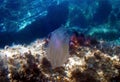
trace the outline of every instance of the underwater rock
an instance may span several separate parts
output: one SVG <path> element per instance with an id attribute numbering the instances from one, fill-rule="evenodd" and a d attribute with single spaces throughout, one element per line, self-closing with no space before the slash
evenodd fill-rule
<path id="1" fill-rule="evenodd" d="M 117 28 L 113 27 L 108 24 L 102 24 L 104 25 L 100 25 L 93 27 L 89 28 L 88 32 L 87 30 L 87 35 L 89 35 L 96 38 L 100 40 L 113 41 L 119 38 L 119 34 L 120 35 Z M 110 38 L 110 36 L 111 36 L 111 37 Z"/>
<path id="2" fill-rule="evenodd" d="M 119 34 L 120 27 L 120 1 L 118 0 L 59 0 L 32 0 L 34 1 L 28 0 L 20 0 L 22 1 L 16 0 L 17 1 L 11 0 L 0 0 L 0 46 L 7 45 L 2 49 L 0 49 L 0 82 L 120 82 L 120 45 L 117 44 L 118 43 L 120 44 L 120 37 L 119 39 L 120 33 Z M 26 44 L 22 45 L 23 44 L 14 45 L 17 43 L 22 43 L 20 42 L 26 43 L 31 42 L 34 38 L 38 38 L 46 36 L 50 31 L 54 31 L 45 39 L 39 39 L 34 42 L 30 44 Z M 13 43 L 11 47 L 9 43 Z M 63 27 L 60 26 L 63 25 Z M 115 43 L 116 40 L 116 44 Z"/>
<path id="3" fill-rule="evenodd" d="M 96 40 L 98 39 L 93 38 L 89 36 L 90 37 L 83 35 L 85 34 L 81 33 L 80 34 L 76 31 L 74 31 L 71 36 L 70 38 L 70 42 L 69 43 L 70 49 L 74 49 L 74 50 L 80 46 L 90 46 L 88 47 L 98 45 L 100 43 Z"/>
<path id="4" fill-rule="evenodd" d="M 5 49 L 0 49 L 0 81 L 3 82 L 12 82 L 16 81 L 25 82 L 46 82 L 50 81 L 54 82 L 89 82 L 87 81 L 92 82 L 92 81 L 99 82 L 112 82 L 116 81 L 119 82 L 120 70 L 120 56 L 119 51 L 120 51 L 118 46 L 109 47 L 115 52 L 112 55 L 108 53 L 107 52 L 109 50 L 106 50 L 108 48 L 104 45 L 107 43 L 102 44 L 100 43 L 102 47 L 103 50 L 102 50 L 98 47 L 94 46 L 93 47 L 89 46 L 81 46 L 79 45 L 77 49 L 74 50 L 74 53 L 70 54 L 71 50 L 69 50 L 69 40 L 71 40 L 67 37 L 66 39 L 67 34 L 64 38 L 63 36 L 67 32 L 64 30 L 63 32 L 63 28 L 58 28 L 60 29 L 56 30 L 53 32 L 49 42 L 48 41 L 48 46 L 44 46 L 46 45 L 46 41 L 45 43 L 44 39 L 40 40 L 39 39 L 29 45 L 22 45 L 6 46 Z M 49 53 L 54 53 L 49 55 L 47 50 L 50 48 L 50 49 L 54 49 L 57 51 L 52 50 L 53 51 Z M 52 56 L 53 61 L 49 59 L 49 56 Z M 102 51 L 104 50 L 104 49 L 107 51 L 106 52 Z M 56 44 L 58 44 L 57 45 L 53 45 L 53 43 Z M 52 48 L 49 46 L 50 44 L 52 47 Z M 62 30 L 62 34 L 58 34 L 61 33 Z M 61 44 L 62 45 L 58 45 L 59 44 L 57 43 Z M 61 51 L 63 52 L 58 52 Z M 65 57 L 67 58 L 62 58 Z M 55 64 L 57 63 L 58 65 Z"/>

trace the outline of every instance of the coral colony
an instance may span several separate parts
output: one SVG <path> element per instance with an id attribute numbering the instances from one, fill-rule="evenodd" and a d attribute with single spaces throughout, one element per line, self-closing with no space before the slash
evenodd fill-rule
<path id="1" fill-rule="evenodd" d="M 39 39 L 29 45 L 15 45 L 11 47 L 9 46 L 5 46 L 5 48 L 0 50 L 0 82 L 119 82 L 120 80 L 120 58 L 119 60 L 120 47 L 118 46 L 114 46 L 110 47 L 110 45 L 107 45 L 107 48 L 105 44 L 108 44 L 105 42 L 97 41 L 97 40 L 91 37 L 89 37 L 81 33 L 76 32 L 78 31 L 72 32 L 70 35 L 69 32 L 64 28 L 60 28 L 51 33 L 49 37 L 43 40 L 44 39 Z"/>

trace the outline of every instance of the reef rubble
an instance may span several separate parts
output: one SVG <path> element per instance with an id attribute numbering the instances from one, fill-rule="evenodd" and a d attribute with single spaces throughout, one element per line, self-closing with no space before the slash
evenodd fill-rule
<path id="1" fill-rule="evenodd" d="M 53 69 L 51 64 L 49 60 L 47 59 L 46 50 L 46 44 L 45 40 L 41 39 L 39 39 L 29 45 L 16 45 L 9 47 L 11 46 L 5 46 L 5 48 L 4 49 L 0 49 L 0 82 L 120 82 L 120 55 L 119 50 L 120 52 L 120 47 L 118 46 L 111 47 L 107 47 L 101 43 L 99 45 L 93 46 L 77 46 L 74 50 L 72 49 L 69 50 L 73 52 L 70 52 L 70 56 L 63 65 L 60 66 Z"/>

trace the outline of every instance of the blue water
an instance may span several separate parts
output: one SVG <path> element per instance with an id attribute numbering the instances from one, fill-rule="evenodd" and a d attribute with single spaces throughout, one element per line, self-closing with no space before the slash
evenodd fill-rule
<path id="1" fill-rule="evenodd" d="M 0 47 L 4 47 L 6 45 L 10 45 L 14 43 L 17 44 L 28 44 L 35 40 L 35 39 L 40 38 L 46 37 L 47 35 L 56 29 L 61 27 L 61 26 L 65 28 L 71 28 L 75 30 L 77 29 L 78 32 L 83 33 L 86 35 L 94 37 L 101 40 L 111 41 L 119 44 L 119 40 L 120 34 L 119 29 L 120 31 L 120 0 L 0 0 Z"/>

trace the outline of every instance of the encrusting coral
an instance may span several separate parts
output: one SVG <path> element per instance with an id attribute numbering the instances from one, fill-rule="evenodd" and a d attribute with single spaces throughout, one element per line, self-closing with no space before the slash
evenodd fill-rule
<path id="1" fill-rule="evenodd" d="M 119 82 L 120 80 L 120 57 L 119 53 L 120 49 L 119 46 L 114 46 L 108 47 L 111 45 L 104 45 L 107 43 L 103 43 L 99 42 L 98 43 L 94 45 L 92 43 L 88 43 L 91 44 L 86 46 L 85 44 L 81 45 L 80 44 L 76 47 L 75 48 L 73 44 L 72 46 L 74 47 L 69 47 L 69 51 L 67 51 L 60 53 L 54 52 L 58 54 L 60 54 L 56 56 L 52 56 L 55 61 L 51 60 L 46 56 L 50 56 L 52 54 L 50 51 L 50 55 L 47 55 L 48 51 L 47 52 L 49 45 L 50 42 L 53 46 L 54 41 L 56 42 L 57 40 L 60 36 L 57 39 L 57 36 L 52 44 L 50 41 L 49 40 L 46 44 L 46 41 L 42 39 L 40 41 L 39 39 L 29 45 L 15 45 L 11 47 L 10 46 L 6 46 L 5 49 L 0 49 L 0 82 Z M 65 56 L 61 53 L 69 53 L 69 57 L 65 58 L 64 64 L 62 61 L 62 57 L 64 57 Z M 60 39 L 61 41 L 60 40 L 61 47 L 58 47 L 58 50 L 66 48 L 66 47 L 63 48 L 64 39 Z M 60 58 L 61 60 L 61 62 L 59 62 L 59 65 L 55 65 L 52 63 L 54 63 Z M 54 48 L 56 46 L 55 44 L 53 47 L 53 49 L 57 50 Z M 92 42 L 94 40 L 88 39 Z M 76 40 L 80 41 L 77 37 Z M 93 43 L 96 42 L 95 39 Z M 68 41 L 69 46 L 71 46 Z M 61 58 L 59 56 L 62 54 Z M 74 42 L 74 39 L 71 40 Z M 67 48 L 66 50 L 68 50 L 68 45 Z"/>

